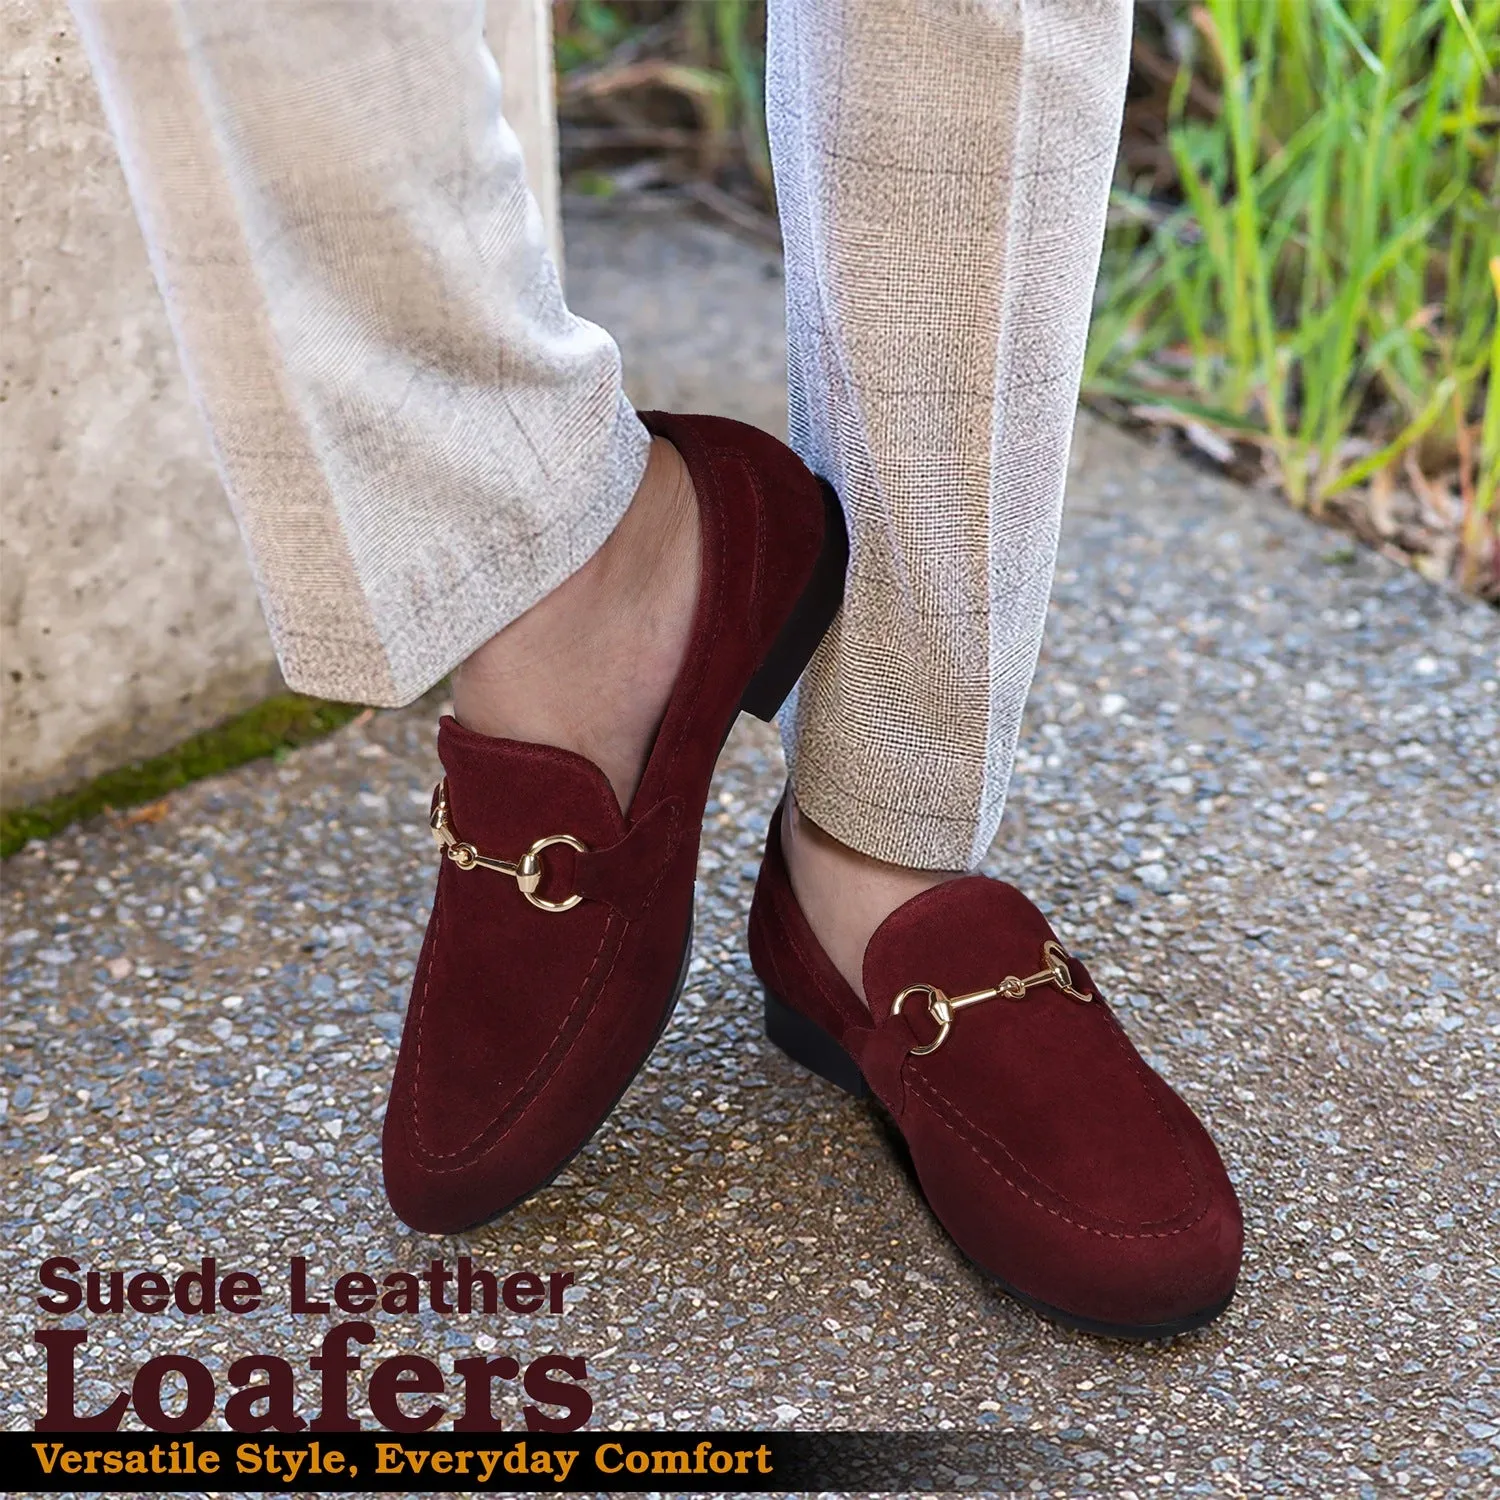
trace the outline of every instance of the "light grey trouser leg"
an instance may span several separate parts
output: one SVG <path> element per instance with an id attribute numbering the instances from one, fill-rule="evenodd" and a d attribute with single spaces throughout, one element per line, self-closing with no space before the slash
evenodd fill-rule
<path id="1" fill-rule="evenodd" d="M 409 702 L 580 566 L 612 531 L 644 473 L 650 439 L 623 393 L 614 340 L 567 310 L 536 203 L 525 184 L 519 143 L 500 115 L 500 79 L 482 34 L 482 0 L 72 0 L 194 395 L 210 429 L 221 477 L 243 532 L 274 644 L 289 684 L 312 694 L 389 706 Z"/>
<path id="2" fill-rule="evenodd" d="M 481 0 L 248 0 L 74 0 L 189 375 L 208 419 L 288 680 L 310 692 L 383 704 L 407 702 L 575 569 L 611 531 L 643 472 L 648 440 L 620 390 L 618 353 L 607 334 L 566 311 L 481 34 Z M 961 869 L 980 860 L 997 827 L 1049 592 L 1066 460 L 1127 65 L 1127 0 L 773 0 L 767 99 L 787 249 L 791 440 L 810 465 L 836 482 L 850 515 L 854 549 L 846 609 L 782 719 L 799 800 L 819 823 L 859 850 L 902 863 Z"/>
<path id="3" fill-rule="evenodd" d="M 849 516 L 853 552 L 845 608 L 781 719 L 798 802 L 819 825 L 862 852 L 901 864 L 962 870 L 980 862 L 997 831 L 1051 587 L 1067 461 L 1129 63 L 1129 0 L 771 0 L 767 104 L 786 253 L 791 443 L 807 463 L 835 483 Z"/>

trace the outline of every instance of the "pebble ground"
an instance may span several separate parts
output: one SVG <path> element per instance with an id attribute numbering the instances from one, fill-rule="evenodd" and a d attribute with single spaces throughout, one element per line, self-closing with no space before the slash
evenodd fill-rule
<path id="1" fill-rule="evenodd" d="M 877 1115 L 791 1065 L 763 1040 L 743 934 L 761 838 L 783 778 L 775 734 L 743 721 L 724 752 L 708 811 L 691 982 L 662 1044 L 613 1117 L 555 1185 L 489 1231 L 443 1242 L 405 1232 L 386 1209 L 377 1159 L 381 1111 L 435 868 L 425 820 L 438 698 L 373 716 L 320 744 L 180 791 L 157 822 L 96 822 L 25 850 L 4 868 L 0 1423 L 22 1429 L 41 1411 L 36 1265 L 52 1253 L 95 1267 L 176 1269 L 203 1256 L 262 1274 L 280 1304 L 289 1256 L 307 1255 L 316 1283 L 468 1253 L 495 1269 L 573 1269 L 579 1281 L 560 1317 L 380 1317 L 372 1357 L 413 1351 L 450 1361 L 472 1350 L 586 1355 L 599 1427 L 921 1429 L 1009 1433 L 1014 1489 L 1056 1495 L 1494 1495 L 1500 1488 L 1496 1065 L 1500 1042 L 1500 620 L 1258 497 L 1086 419 L 1080 427 L 1054 606 L 1005 823 L 986 867 L 1027 889 L 1091 966 L 1144 1052 L 1209 1123 L 1244 1200 L 1248 1250 L 1238 1299 L 1209 1330 L 1141 1347 L 1062 1332 L 999 1294 L 957 1256 L 894 1161 Z M 781 290 L 774 257 L 700 224 L 576 211 L 569 224 L 570 296 L 621 338 L 635 396 L 778 422 Z M 143 1360 L 171 1346 L 222 1372 L 237 1354 L 267 1349 L 302 1367 L 331 1318 L 290 1319 L 281 1305 L 237 1318 L 88 1317 L 80 1400 L 102 1404 Z"/>

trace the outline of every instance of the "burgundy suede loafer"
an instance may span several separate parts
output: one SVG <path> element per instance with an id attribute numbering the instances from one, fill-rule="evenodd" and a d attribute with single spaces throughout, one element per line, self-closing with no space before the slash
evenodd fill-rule
<path id="1" fill-rule="evenodd" d="M 446 775 L 434 793 L 431 822 L 443 853 L 432 911 L 419 961 L 383 1126 L 385 1188 L 395 1212 L 414 1229 L 447 1234 L 487 1222 L 551 1180 L 597 1129 L 643 1064 L 670 1017 L 687 968 L 700 829 L 714 762 L 740 708 L 769 720 L 783 701 L 840 606 L 848 541 L 837 497 L 783 443 L 745 424 L 721 418 L 646 412 L 643 423 L 678 448 L 695 486 L 701 513 L 701 584 L 689 647 L 635 797 L 623 817 L 604 772 L 583 757 L 561 749 L 482 736 L 444 717 L 437 746 Z"/>
<path id="2" fill-rule="evenodd" d="M 965 1254 L 1017 1299 L 1073 1328 L 1128 1338 L 1157 1338 L 1200 1327 L 1226 1308 L 1236 1284 L 1243 1243 L 1240 1207 L 1216 1149 L 1192 1111 L 1139 1056 L 1079 959 L 1066 954 L 1043 915 L 1014 887 L 980 875 L 960 878 L 926 891 L 892 913 L 870 938 L 862 965 L 868 1010 L 827 958 L 796 901 L 783 860 L 780 808 L 773 819 L 750 917 L 750 958 L 765 986 L 767 1034 L 790 1057 L 855 1095 L 876 1094 L 905 1140 L 930 1209 Z"/>

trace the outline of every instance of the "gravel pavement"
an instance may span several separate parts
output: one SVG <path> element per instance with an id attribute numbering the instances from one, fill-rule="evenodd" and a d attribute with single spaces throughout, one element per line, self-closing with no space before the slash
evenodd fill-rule
<path id="1" fill-rule="evenodd" d="M 307 1255 L 316 1282 L 471 1254 L 495 1270 L 572 1269 L 578 1281 L 559 1317 L 382 1317 L 367 1355 L 572 1352 L 587 1356 L 597 1427 L 949 1429 L 1018 1434 L 1016 1486 L 1059 1495 L 1495 1495 L 1500 1488 L 1496 1063 L 1500 1045 L 1500 618 L 1170 455 L 1086 419 L 1080 425 L 1056 596 L 1004 826 L 986 867 L 1026 888 L 1101 982 L 1142 1050 L 1210 1124 L 1246 1206 L 1247 1255 L 1239 1296 L 1217 1325 L 1168 1343 L 1134 1347 L 1061 1331 L 1000 1296 L 960 1259 L 909 1186 L 873 1112 L 796 1069 L 763 1041 L 743 932 L 762 836 L 783 777 L 775 733 L 744 720 L 726 747 L 709 807 L 690 985 L 662 1044 L 611 1120 L 556 1184 L 489 1231 L 443 1242 L 405 1232 L 385 1207 L 378 1167 L 379 1118 L 436 866 L 425 824 L 438 696 L 173 795 L 160 821 L 79 827 L 12 859 L 4 869 L 2 1422 L 26 1428 L 41 1410 L 36 1269 L 44 1255 L 71 1254 L 87 1267 L 178 1267 L 209 1253 L 282 1289 L 289 1256 Z M 781 422 L 781 290 L 775 256 L 698 223 L 575 206 L 569 221 L 569 296 L 621 338 L 635 399 Z M 330 1317 L 287 1318 L 281 1306 L 235 1318 L 90 1316 L 79 1401 L 102 1405 L 144 1359 L 173 1347 L 222 1371 L 237 1354 L 269 1349 L 303 1368 Z"/>

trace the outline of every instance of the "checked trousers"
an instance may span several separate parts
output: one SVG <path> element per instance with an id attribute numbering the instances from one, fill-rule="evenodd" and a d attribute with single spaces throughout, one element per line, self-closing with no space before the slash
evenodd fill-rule
<path id="1" fill-rule="evenodd" d="M 390 707 L 410 702 L 587 560 L 624 513 L 644 469 L 649 439 L 622 390 L 620 352 L 608 332 L 569 311 L 515 136 L 500 113 L 502 79 L 483 38 L 484 0 L 72 0 L 195 399 L 204 415 L 288 684 L 311 694 Z M 872 856 L 916 867 L 973 868 L 998 827 L 1051 587 L 1069 445 L 1126 83 L 1129 0 L 769 0 L 766 108 L 786 257 L 789 441 L 806 463 L 833 483 L 847 511 L 852 551 L 845 607 L 782 713 L 782 734 L 799 803 L 829 833 Z"/>

